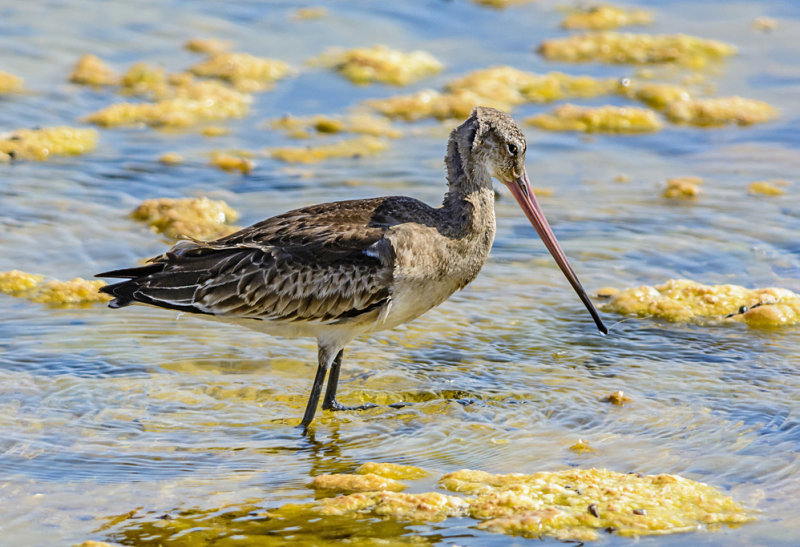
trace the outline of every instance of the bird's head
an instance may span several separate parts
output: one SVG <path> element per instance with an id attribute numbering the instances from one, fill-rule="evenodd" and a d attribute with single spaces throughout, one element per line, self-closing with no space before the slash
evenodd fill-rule
<path id="1" fill-rule="evenodd" d="M 475 182 L 481 179 L 488 179 L 487 175 L 496 179 L 508 187 L 560 268 L 590 313 L 600 331 L 606 334 L 608 331 L 569 263 L 534 195 L 525 167 L 526 141 L 524 135 L 515 121 L 508 114 L 492 108 L 484 107 L 476 107 L 467 121 L 453 131 L 451 142 L 456 144 L 462 160 L 463 178 Z"/>

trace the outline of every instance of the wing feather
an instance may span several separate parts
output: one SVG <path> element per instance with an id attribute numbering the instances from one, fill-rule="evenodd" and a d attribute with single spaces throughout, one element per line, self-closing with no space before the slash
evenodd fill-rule
<path id="1" fill-rule="evenodd" d="M 378 198 L 380 199 L 330 203 L 289 212 L 254 225 L 239 232 L 212 242 L 182 241 L 144 267 L 108 273 L 142 273 L 137 278 L 105 287 L 105 291 L 117 297 L 111 305 L 120 306 L 139 301 L 165 307 L 216 315 L 287 321 L 340 322 L 389 304 L 393 279 L 394 249 L 385 235 L 398 214 L 391 208 L 412 205 L 421 210 L 430 207 L 409 198 Z"/>

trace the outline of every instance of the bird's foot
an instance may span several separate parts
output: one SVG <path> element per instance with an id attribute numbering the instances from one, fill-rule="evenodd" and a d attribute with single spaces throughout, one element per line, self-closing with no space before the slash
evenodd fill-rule
<path id="1" fill-rule="evenodd" d="M 322 408 L 323 410 L 340 411 L 346 411 L 365 410 L 378 407 L 378 405 L 371 403 L 366 403 L 361 405 L 353 406 L 349 406 L 343 405 L 334 399 L 334 400 L 329 402 L 327 401 L 323 402 Z"/>

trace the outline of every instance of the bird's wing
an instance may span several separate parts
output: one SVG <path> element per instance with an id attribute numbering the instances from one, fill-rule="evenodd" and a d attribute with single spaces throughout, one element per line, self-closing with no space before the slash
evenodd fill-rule
<path id="1" fill-rule="evenodd" d="M 386 304 L 390 300 L 395 256 L 391 243 L 384 236 L 391 222 L 381 222 L 389 197 L 381 199 L 331 203 L 292 211 L 269 219 L 226 237 L 212 242 L 182 241 L 146 266 L 102 274 L 109 277 L 132 277 L 128 281 L 104 287 L 104 291 L 115 296 L 117 307 L 138 301 L 163 307 L 201 313 L 272 320 L 325 322 L 329 323 L 346 320 Z"/>

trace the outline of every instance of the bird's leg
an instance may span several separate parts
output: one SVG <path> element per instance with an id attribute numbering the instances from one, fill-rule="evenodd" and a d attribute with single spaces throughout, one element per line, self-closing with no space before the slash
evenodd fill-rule
<path id="1" fill-rule="evenodd" d="M 350 410 L 364 410 L 378 406 L 371 403 L 356 406 L 347 406 L 343 405 L 336 400 L 336 396 L 343 352 L 341 349 L 337 354 L 331 365 L 325 396 L 323 400 L 322 409 L 335 411 Z"/>
<path id="2" fill-rule="evenodd" d="M 319 362 L 315 378 L 302 421 L 300 427 L 307 428 L 313 420 L 315 415 L 322 388 L 329 365 L 329 362 L 323 360 L 323 353 L 320 347 L 319 356 Z"/>

